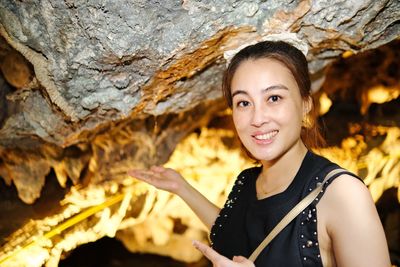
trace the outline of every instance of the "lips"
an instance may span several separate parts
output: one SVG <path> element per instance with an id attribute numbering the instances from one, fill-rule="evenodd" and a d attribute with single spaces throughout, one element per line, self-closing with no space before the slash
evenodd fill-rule
<path id="1" fill-rule="evenodd" d="M 266 142 L 272 140 L 272 138 L 276 136 L 278 132 L 277 130 L 273 130 L 275 131 L 266 132 L 268 133 L 262 132 L 264 133 L 258 132 L 256 133 L 251 136 L 257 141 L 264 142 Z"/>

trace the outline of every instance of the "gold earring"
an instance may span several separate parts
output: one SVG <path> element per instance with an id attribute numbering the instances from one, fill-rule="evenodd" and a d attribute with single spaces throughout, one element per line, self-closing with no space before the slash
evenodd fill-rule
<path id="1" fill-rule="evenodd" d="M 313 124 L 311 119 L 309 115 L 308 114 L 304 116 L 302 120 L 302 127 L 307 128 L 311 128 Z"/>

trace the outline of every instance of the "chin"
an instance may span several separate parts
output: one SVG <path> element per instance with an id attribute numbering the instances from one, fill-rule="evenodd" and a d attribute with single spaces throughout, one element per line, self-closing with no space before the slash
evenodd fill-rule
<path id="1" fill-rule="evenodd" d="M 278 146 L 271 146 L 271 147 L 260 149 L 253 148 L 248 150 L 254 158 L 260 161 L 264 161 L 269 162 L 274 161 L 278 159 L 285 154 L 289 150 L 282 146 L 276 147 Z"/>
<path id="2" fill-rule="evenodd" d="M 276 153 L 271 152 L 267 152 L 253 151 L 249 150 L 249 151 L 253 157 L 257 160 L 262 161 L 270 161 L 274 160 L 277 156 Z"/>

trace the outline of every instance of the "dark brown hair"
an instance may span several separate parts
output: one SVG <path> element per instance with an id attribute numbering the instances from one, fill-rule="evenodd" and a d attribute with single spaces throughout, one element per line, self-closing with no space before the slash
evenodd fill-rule
<path id="1" fill-rule="evenodd" d="M 230 108 L 232 108 L 231 84 L 234 74 L 241 63 L 247 60 L 254 60 L 264 58 L 276 60 L 284 64 L 291 72 L 299 88 L 302 99 L 313 101 L 311 94 L 311 85 L 307 61 L 302 52 L 293 46 L 282 41 L 264 41 L 253 45 L 248 46 L 238 52 L 232 59 L 224 75 L 222 87 L 223 93 Z M 303 142 L 308 149 L 322 147 L 325 143 L 325 142 L 321 135 L 317 120 L 317 113 L 315 110 L 314 102 L 308 115 L 308 126 L 303 126 L 301 132 L 301 138 Z M 247 150 L 246 153 L 253 158 Z"/>

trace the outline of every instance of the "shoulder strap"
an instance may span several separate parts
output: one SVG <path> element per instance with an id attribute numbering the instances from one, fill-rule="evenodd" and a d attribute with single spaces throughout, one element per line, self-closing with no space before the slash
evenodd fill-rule
<path id="1" fill-rule="evenodd" d="M 258 256 L 264 249 L 279 233 L 282 230 L 295 218 L 306 208 L 311 204 L 321 191 L 324 185 L 330 178 L 339 173 L 344 172 L 348 172 L 340 167 L 329 172 L 324 179 L 322 183 L 318 183 L 316 188 L 311 192 L 284 216 L 281 220 L 272 230 L 254 251 L 249 258 L 253 263 Z"/>

